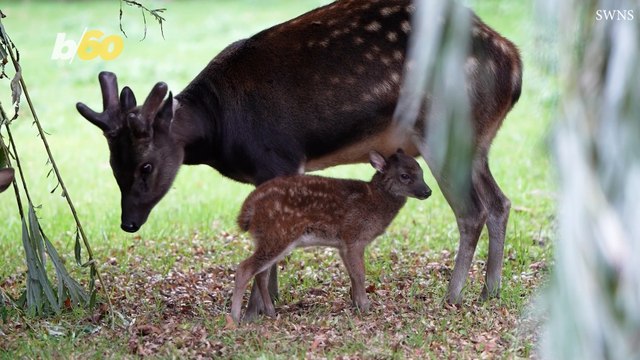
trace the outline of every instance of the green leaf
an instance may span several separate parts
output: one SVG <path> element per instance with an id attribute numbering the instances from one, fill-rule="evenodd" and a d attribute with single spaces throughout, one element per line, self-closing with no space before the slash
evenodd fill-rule
<path id="1" fill-rule="evenodd" d="M 47 276 L 45 267 L 38 255 L 37 245 L 38 241 L 42 242 L 42 238 L 39 225 L 32 204 L 29 204 L 30 232 L 27 229 L 26 222 L 22 218 L 23 226 L 23 244 L 26 254 L 28 271 L 27 292 L 27 305 L 29 312 L 35 315 L 39 314 L 43 314 L 49 309 L 53 309 L 56 313 L 60 313 L 60 305 L 53 291 L 52 285 Z M 43 295 L 44 293 L 47 303 L 44 302 Z M 40 246 L 44 247 L 42 243 Z"/>
<path id="2" fill-rule="evenodd" d="M 18 67 L 18 70 L 13 78 L 10 83 L 11 90 L 12 94 L 12 105 L 13 103 L 15 113 L 11 120 L 15 120 L 18 116 L 18 113 L 20 105 L 20 101 L 22 94 L 22 87 L 20 83 L 22 76 L 20 67 Z"/>
<path id="3" fill-rule="evenodd" d="M 0 169 L 8 166 L 8 160 L 7 162 L 8 157 L 6 153 L 5 152 L 4 148 L 0 146 Z"/>
<path id="4" fill-rule="evenodd" d="M 59 289 L 64 288 L 69 295 L 73 304 L 76 305 L 80 305 L 88 302 L 89 298 L 87 294 L 79 283 L 69 275 L 57 251 L 45 235 L 44 239 L 47 251 L 54 266 L 58 279 L 59 285 L 58 283 Z M 62 306 L 65 299 L 62 289 L 58 291 L 60 295 L 59 300 Z"/>
<path id="5" fill-rule="evenodd" d="M 78 266 L 82 266 L 81 255 L 81 249 L 82 251 L 80 240 L 80 234 L 78 229 L 76 227 L 75 245 L 74 247 L 75 259 Z"/>

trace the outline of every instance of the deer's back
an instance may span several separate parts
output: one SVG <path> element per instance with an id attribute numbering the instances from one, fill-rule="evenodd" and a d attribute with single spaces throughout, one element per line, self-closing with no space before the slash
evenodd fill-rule
<path id="1" fill-rule="evenodd" d="M 193 89 L 209 89 L 216 94 L 224 125 L 268 134 L 273 139 L 288 139 L 288 147 L 302 152 L 307 161 L 305 169 L 314 170 L 345 163 L 366 162 L 368 151 L 374 149 L 388 154 L 402 146 L 408 154 L 419 155 L 417 150 L 409 139 L 393 139 L 394 132 L 392 118 L 397 103 L 411 26 L 411 15 L 416 7 L 408 0 L 390 0 L 373 2 L 369 0 L 342 0 L 314 10 L 234 44 L 212 61 L 185 91 L 183 96 L 188 96 Z M 478 142 L 483 143 L 492 139 L 507 112 L 520 95 L 521 66 L 518 52 L 514 45 L 473 16 L 471 56 L 464 69 L 471 82 L 470 93 Z"/>

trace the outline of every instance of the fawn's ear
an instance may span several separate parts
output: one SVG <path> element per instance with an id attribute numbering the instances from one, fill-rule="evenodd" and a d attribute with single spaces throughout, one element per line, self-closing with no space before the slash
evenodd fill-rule
<path id="1" fill-rule="evenodd" d="M 369 153 L 369 157 L 370 163 L 378 172 L 383 173 L 385 172 L 386 162 L 385 158 L 381 154 L 374 150 L 373 150 Z"/>

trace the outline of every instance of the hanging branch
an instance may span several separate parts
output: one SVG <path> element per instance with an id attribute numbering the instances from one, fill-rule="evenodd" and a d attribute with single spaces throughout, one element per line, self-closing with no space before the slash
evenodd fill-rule
<path id="1" fill-rule="evenodd" d="M 22 76 L 17 49 L 10 39 L 0 21 L 0 45 L 2 60 L 2 77 L 7 77 L 3 70 L 9 57 L 17 74 L 11 82 L 12 94 L 12 99 L 16 112 L 12 120 L 17 117 L 20 96 L 24 94 L 32 114 L 39 136 L 43 143 L 50 164 L 73 216 L 76 226 L 76 261 L 83 267 L 90 266 L 90 297 L 88 298 L 78 283 L 69 276 L 57 252 L 43 232 L 38 222 L 31 198 L 29 194 L 15 144 L 9 126 L 10 121 L 0 104 L 0 125 L 4 124 L 9 138 L 13 156 L 15 157 L 23 188 L 27 197 L 29 208 L 27 217 L 20 200 L 19 190 L 15 178 L 13 183 L 23 226 L 23 243 L 27 257 L 28 268 L 27 291 L 23 296 L 23 300 L 36 299 L 45 294 L 52 309 L 59 313 L 65 292 L 75 304 L 83 300 L 88 303 L 89 307 L 94 307 L 96 291 L 94 287 L 96 276 L 102 285 L 110 310 L 112 325 L 115 321 L 115 315 L 107 287 L 97 268 L 93 253 L 70 196 L 52 154 L 44 131 L 41 125 L 24 80 Z M 57 302 L 54 296 L 44 266 L 45 259 L 44 255 L 45 251 L 54 264 L 58 277 L 58 297 Z M 89 259 L 86 264 L 81 264 L 80 257 L 80 238 L 87 250 Z M 9 162 L 9 150 L 0 136 L 0 144 Z M 42 304 L 36 304 L 34 308 L 36 313 L 42 313 L 45 309 Z"/>
<path id="2" fill-rule="evenodd" d="M 140 3 L 134 0 L 120 0 L 120 4 L 119 19 L 120 29 L 124 36 L 127 37 L 127 35 L 123 28 L 122 22 L 123 14 L 123 9 L 122 4 L 124 3 L 129 6 L 139 8 L 141 11 L 144 27 L 144 33 L 141 41 L 145 39 L 147 34 L 147 28 L 146 13 L 150 14 L 158 23 L 160 27 L 162 38 L 164 39 L 163 25 L 165 18 L 161 15 L 167 8 L 150 9 L 146 7 Z"/>

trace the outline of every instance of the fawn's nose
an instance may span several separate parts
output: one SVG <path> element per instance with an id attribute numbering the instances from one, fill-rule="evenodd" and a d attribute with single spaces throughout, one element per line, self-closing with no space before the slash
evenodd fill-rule
<path id="1" fill-rule="evenodd" d="M 418 198 L 423 200 L 426 199 L 431 196 L 432 192 L 431 189 L 427 188 L 419 192 L 418 197 Z"/>
<path id="2" fill-rule="evenodd" d="M 132 233 L 133 233 L 139 230 L 140 226 L 134 222 L 130 222 L 126 223 L 122 222 L 124 223 L 121 223 L 121 229 L 127 232 Z"/>

